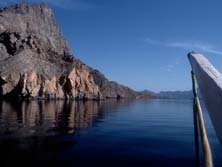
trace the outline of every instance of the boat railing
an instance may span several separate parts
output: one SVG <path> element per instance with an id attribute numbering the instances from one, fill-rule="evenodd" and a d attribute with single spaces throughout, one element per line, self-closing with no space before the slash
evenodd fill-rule
<path id="1" fill-rule="evenodd" d="M 195 137 L 195 145 L 199 145 L 198 140 L 198 128 L 199 126 L 199 130 L 201 138 L 203 151 L 204 157 L 204 163 L 206 167 L 213 167 L 212 153 L 211 150 L 209 142 L 207 135 L 207 134 L 203 117 L 203 114 L 199 98 L 197 94 L 198 87 L 196 79 L 194 74 L 192 70 L 191 72 L 192 80 L 193 93 L 194 97 L 193 105 L 194 119 L 194 123 L 195 133 L 197 133 Z M 197 159 L 197 166 L 199 166 L 199 150 L 195 150 L 198 152 L 196 156 L 198 156 Z M 195 148 L 199 149 L 199 146 Z M 196 125 L 197 124 L 199 125 Z"/>
<path id="2" fill-rule="evenodd" d="M 192 52 L 187 55 L 188 56 L 192 69 L 192 80 L 193 84 L 194 102 L 194 124 L 195 122 L 199 125 L 197 126 L 194 125 L 194 132 L 200 132 L 200 135 L 202 143 L 204 157 L 205 167 L 209 167 L 213 166 L 212 154 L 205 126 L 201 106 L 203 103 L 206 108 L 211 120 L 213 126 L 215 130 L 217 137 L 219 140 L 220 144 L 222 144 L 222 128 L 221 124 L 222 120 L 222 75 L 211 63 L 204 55 Z M 195 144 L 196 148 L 199 147 L 196 143 L 200 140 L 195 139 Z M 201 104 L 197 95 L 201 94 Z M 196 156 L 198 152 L 200 151 L 196 151 Z M 194 136 L 199 136 L 198 134 Z M 199 91 L 197 94 L 197 90 Z M 198 90 L 197 88 L 198 85 Z"/>

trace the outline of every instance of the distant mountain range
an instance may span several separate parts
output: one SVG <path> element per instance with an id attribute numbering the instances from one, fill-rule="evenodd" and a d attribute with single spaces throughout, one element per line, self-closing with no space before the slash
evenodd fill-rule
<path id="1" fill-rule="evenodd" d="M 156 98 L 165 99 L 191 99 L 193 98 L 193 94 L 192 90 L 188 91 L 162 91 L 158 93 L 153 92 L 149 90 L 144 90 L 140 92 L 143 94 L 147 94 L 151 95 Z"/>

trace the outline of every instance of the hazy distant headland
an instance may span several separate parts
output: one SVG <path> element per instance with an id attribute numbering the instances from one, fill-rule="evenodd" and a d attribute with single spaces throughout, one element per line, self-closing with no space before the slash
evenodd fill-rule
<path id="1" fill-rule="evenodd" d="M 193 94 L 192 90 L 188 91 L 162 91 L 157 93 L 147 90 L 141 91 L 142 94 L 147 94 L 152 96 L 153 97 L 161 99 L 193 99 Z"/>
<path id="2" fill-rule="evenodd" d="M 141 94 L 127 87 L 114 82 L 109 81 L 102 73 L 88 66 L 76 58 L 71 51 L 68 44 L 63 35 L 54 17 L 53 12 L 46 4 L 18 4 L 18 5 L 2 8 L 0 8 L 0 85 L 0 98 L 9 97 L 56 99 L 94 99 L 117 98 L 139 98 Z"/>

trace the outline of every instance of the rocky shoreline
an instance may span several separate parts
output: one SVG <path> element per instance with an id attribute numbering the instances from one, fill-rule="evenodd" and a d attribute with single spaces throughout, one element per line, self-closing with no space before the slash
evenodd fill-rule
<path id="1" fill-rule="evenodd" d="M 108 80 L 104 75 L 97 70 L 93 69 L 74 57 L 54 17 L 53 12 L 46 4 L 18 4 L 18 5 L 2 8 L 0 8 L 0 98 L 25 98 L 48 99 L 93 99 L 97 100 L 109 98 L 138 98 L 141 94 L 127 87 Z"/>

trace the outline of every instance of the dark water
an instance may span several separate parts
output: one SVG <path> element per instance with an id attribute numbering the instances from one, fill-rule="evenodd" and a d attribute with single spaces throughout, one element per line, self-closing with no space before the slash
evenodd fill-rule
<path id="1" fill-rule="evenodd" d="M 133 166 L 137 167 L 144 166 L 170 166 L 183 167 L 195 166 L 197 158 L 195 152 L 192 101 L 186 100 L 150 100 L 144 101 L 140 100 L 134 101 L 122 101 L 111 100 L 100 102 L 91 101 L 83 102 L 45 101 L 35 101 L 11 103 L 5 102 L 0 102 L 0 166 L 41 166 L 73 166 L 77 167 L 92 166 Z M 209 138 L 213 153 L 215 166 L 221 166 L 221 149 L 213 128 L 206 112 L 204 112 L 205 119 Z M 203 166 L 203 159 L 200 144 L 200 165 Z"/>

